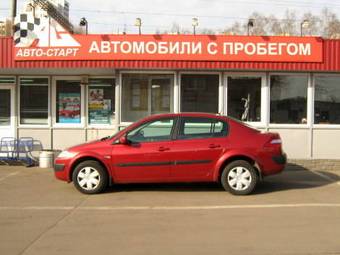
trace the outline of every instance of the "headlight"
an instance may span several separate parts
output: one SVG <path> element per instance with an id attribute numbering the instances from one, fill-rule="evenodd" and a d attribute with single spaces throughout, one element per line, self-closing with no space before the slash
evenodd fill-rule
<path id="1" fill-rule="evenodd" d="M 74 157 L 77 153 L 76 152 L 62 151 L 58 156 L 57 158 L 62 158 L 66 159 Z"/>

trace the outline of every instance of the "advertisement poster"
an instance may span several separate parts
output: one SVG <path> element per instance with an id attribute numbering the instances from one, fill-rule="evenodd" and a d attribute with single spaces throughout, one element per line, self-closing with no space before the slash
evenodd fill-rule
<path id="1" fill-rule="evenodd" d="M 89 89 L 89 110 L 90 124 L 110 124 L 111 110 L 111 100 L 109 99 L 104 99 L 104 90 L 102 89 Z"/>
<path id="2" fill-rule="evenodd" d="M 81 122 L 80 117 L 80 109 L 81 101 L 80 94 L 78 93 L 60 93 L 59 96 L 59 107 L 58 111 L 59 119 L 59 123 L 79 123 Z"/>

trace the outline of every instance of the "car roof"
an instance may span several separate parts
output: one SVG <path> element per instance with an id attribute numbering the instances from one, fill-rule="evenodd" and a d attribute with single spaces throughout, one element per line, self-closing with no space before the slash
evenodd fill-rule
<path id="1" fill-rule="evenodd" d="M 152 115 L 144 119 L 150 119 L 150 120 L 159 118 L 176 117 L 199 117 L 216 118 L 226 118 L 226 116 L 224 116 L 217 114 L 201 112 L 183 112 L 179 113 L 174 113 L 158 114 Z"/>

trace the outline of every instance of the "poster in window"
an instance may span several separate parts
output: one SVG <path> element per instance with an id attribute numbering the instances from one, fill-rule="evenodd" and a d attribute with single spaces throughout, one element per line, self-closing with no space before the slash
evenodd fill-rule
<path id="1" fill-rule="evenodd" d="M 96 88 L 98 89 L 89 89 L 89 115 L 90 123 L 93 124 L 109 124 L 110 122 L 111 114 L 111 100 L 109 99 L 104 99 L 104 89 L 100 89 Z"/>
<path id="2" fill-rule="evenodd" d="M 60 93 L 59 96 L 59 107 L 58 111 L 59 119 L 59 123 L 80 123 L 80 110 L 81 104 L 80 93 Z"/>

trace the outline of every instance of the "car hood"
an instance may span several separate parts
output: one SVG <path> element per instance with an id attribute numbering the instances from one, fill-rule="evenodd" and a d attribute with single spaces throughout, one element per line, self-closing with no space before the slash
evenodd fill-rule
<path id="1" fill-rule="evenodd" d="M 103 145 L 108 143 L 108 140 L 103 140 L 105 141 L 99 140 L 94 140 L 84 143 L 80 144 L 70 147 L 67 149 L 68 151 L 77 152 L 85 150 L 94 149 L 103 146 Z"/>

